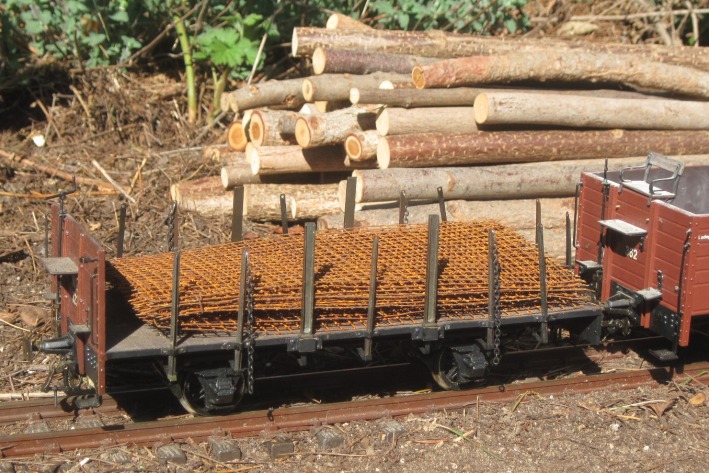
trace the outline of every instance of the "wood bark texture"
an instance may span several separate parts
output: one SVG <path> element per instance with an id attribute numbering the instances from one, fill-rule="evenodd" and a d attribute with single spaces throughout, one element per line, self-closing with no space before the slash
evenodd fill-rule
<path id="1" fill-rule="evenodd" d="M 374 130 L 370 130 L 366 131 L 353 133 L 347 136 L 344 143 L 347 156 L 349 160 L 354 162 L 374 160 L 376 159 L 376 154 L 377 146 L 380 136 L 378 132 Z"/>
<path id="2" fill-rule="evenodd" d="M 345 152 L 342 146 L 331 146 L 309 149 L 304 149 L 299 146 L 276 146 L 256 148 L 248 146 L 246 152 L 253 174 L 265 175 L 272 174 L 284 174 L 322 172 L 332 172 L 345 171 L 352 168 L 345 165 Z M 366 165 L 362 163 L 361 167 L 374 167 L 374 163 Z"/>
<path id="3" fill-rule="evenodd" d="M 437 199 L 437 187 L 442 187 L 445 199 L 490 200 L 511 198 L 518 199 L 540 197 L 569 196 L 574 195 L 577 182 L 583 171 L 603 172 L 605 159 L 578 160 L 486 166 L 466 167 L 356 170 L 351 174 L 357 178 L 356 195 L 356 203 L 375 202 L 387 202 L 399 199 L 400 191 L 405 191 L 409 199 L 433 200 Z M 612 159 L 608 161 L 609 171 L 618 171 L 624 167 L 643 164 L 646 159 L 646 154 L 637 157 Z M 699 165 L 708 163 L 709 155 L 676 156 L 671 157 L 688 165 Z M 340 205 L 344 209 L 344 192 L 340 197 Z"/>
<path id="4" fill-rule="evenodd" d="M 591 130 L 509 131 L 481 132 L 467 135 L 435 134 L 413 135 L 399 135 L 383 137 L 378 143 L 377 160 L 379 168 L 398 167 L 423 167 L 522 162 L 536 162 L 558 160 L 603 158 L 614 158 L 643 155 L 650 150 L 669 155 L 686 155 L 704 153 L 709 147 L 709 131 L 683 131 L 627 130 Z"/>
<path id="5" fill-rule="evenodd" d="M 377 117 L 376 126 L 377 131 L 381 136 L 429 133 L 469 134 L 478 132 L 478 128 L 475 122 L 474 107 L 431 107 L 429 108 L 415 108 L 411 109 L 401 108 L 384 108 Z"/>
<path id="6" fill-rule="evenodd" d="M 487 92 L 479 95 L 475 101 L 475 121 L 482 125 L 518 124 L 543 125 L 583 128 L 663 129 L 709 129 L 709 102 L 682 101 L 676 100 L 647 100 L 608 98 L 581 96 L 521 93 L 515 92 Z"/>
<path id="7" fill-rule="evenodd" d="M 213 215 L 231 212 L 233 205 L 233 194 L 224 190 L 220 177 L 209 177 L 188 181 L 182 181 L 172 185 L 170 189 L 172 200 L 177 203 L 178 207 L 183 210 L 193 211 L 207 215 Z M 248 192 L 244 192 L 244 215 L 248 214 Z"/>
<path id="8" fill-rule="evenodd" d="M 296 123 L 295 136 L 297 143 L 304 148 L 311 148 L 328 145 L 344 143 L 347 136 L 355 132 L 376 128 L 376 114 L 365 108 L 358 106 L 352 106 L 347 108 L 323 114 L 299 118 Z"/>
<path id="9" fill-rule="evenodd" d="M 252 174 L 250 164 L 246 162 L 240 163 L 222 167 L 220 175 L 223 190 L 232 190 L 235 186 L 240 185 L 254 183 L 261 183 L 261 176 Z"/>
<path id="10" fill-rule="evenodd" d="M 230 107 L 233 112 L 240 113 L 246 110 L 261 107 L 274 106 L 278 106 L 292 110 L 296 110 L 305 103 L 302 93 L 302 88 L 303 78 L 283 80 L 276 80 L 243 87 L 235 91 L 225 93 L 228 97 Z"/>
<path id="11" fill-rule="evenodd" d="M 364 75 L 340 74 L 325 74 L 304 79 L 302 85 L 302 94 L 307 102 L 324 101 L 348 101 L 350 97 L 350 90 L 354 87 L 365 89 L 377 89 L 383 81 L 388 80 L 394 82 L 403 82 L 410 83 L 411 79 L 410 75 L 388 73 L 384 72 L 376 72 L 376 73 Z"/>
<path id="12" fill-rule="evenodd" d="M 386 72 L 409 75 L 414 66 L 433 64 L 437 59 L 418 56 L 366 51 L 350 49 L 334 49 L 317 47 L 313 53 L 312 58 L 313 71 L 316 76 L 325 73 L 369 74 L 376 72 Z"/>
<path id="13" fill-rule="evenodd" d="M 244 185 L 244 214 L 254 221 L 280 221 L 280 195 L 285 193 L 287 214 L 289 221 L 313 220 L 321 216 L 338 210 L 337 195 L 338 184 L 266 184 L 250 183 Z M 218 177 L 211 177 L 190 181 L 183 181 L 171 186 L 171 194 L 181 209 L 193 211 L 208 215 L 231 214 L 233 205 L 233 193 L 224 190 Z"/>
<path id="14" fill-rule="evenodd" d="M 274 110 L 259 110 L 253 112 L 249 126 L 249 133 L 250 141 L 256 146 L 277 146 L 295 144 L 295 139 L 294 134 L 288 134 L 284 132 L 284 126 L 291 122 L 294 124 L 297 120 L 299 116 L 298 112 Z"/>
<path id="15" fill-rule="evenodd" d="M 599 97 L 630 99 L 661 99 L 661 97 L 634 92 L 603 89 L 584 90 L 552 89 L 536 89 L 508 87 L 504 88 L 477 88 L 458 87 L 447 89 L 366 89 L 360 90 L 354 87 L 350 92 L 350 103 L 355 104 L 377 104 L 403 108 L 442 107 L 472 106 L 478 95 L 482 93 L 502 93 L 519 91 L 523 93 L 570 95 L 577 95 Z"/>
<path id="16" fill-rule="evenodd" d="M 313 220 L 323 215 L 337 211 L 337 190 L 338 184 L 250 184 L 245 187 L 249 194 L 249 219 L 256 221 L 268 221 L 277 222 L 281 220 L 280 203 L 280 195 L 284 194 L 286 198 L 286 208 L 289 221 Z"/>
<path id="17" fill-rule="evenodd" d="M 532 54 L 514 53 L 494 57 L 484 56 L 476 56 L 445 60 L 429 66 L 416 66 L 412 72 L 412 79 L 417 88 L 453 87 L 486 84 L 495 84 L 524 81 L 595 82 L 616 82 L 636 87 L 653 89 L 692 97 L 709 98 L 709 73 L 686 67 L 663 64 L 658 62 L 644 61 L 631 56 L 577 51 L 558 51 L 550 49 Z"/>
<path id="18" fill-rule="evenodd" d="M 685 47 L 673 47 L 657 45 L 637 45 L 614 43 L 596 43 L 585 41 L 569 41 L 549 38 L 520 40 L 515 38 L 485 37 L 438 31 L 412 31 L 374 30 L 366 32 L 332 30 L 310 27 L 296 27 L 293 31 L 291 44 L 293 57 L 311 57 L 316 47 L 324 47 L 418 55 L 427 57 L 448 58 L 484 55 L 497 55 L 520 52 L 529 54 L 552 49 L 558 51 L 587 51 L 600 53 L 629 55 L 641 60 L 658 62 L 695 68 L 704 71 L 709 71 L 709 55 L 703 48 Z"/>
<path id="19" fill-rule="evenodd" d="M 404 108 L 460 106 L 472 106 L 477 95 L 485 90 L 473 88 L 431 89 L 368 89 L 361 89 L 356 87 L 351 89 L 349 99 L 352 104 L 378 104 Z"/>

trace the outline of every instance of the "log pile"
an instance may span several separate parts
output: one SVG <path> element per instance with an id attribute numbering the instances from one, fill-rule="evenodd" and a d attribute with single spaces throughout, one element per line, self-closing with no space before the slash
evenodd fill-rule
<path id="1" fill-rule="evenodd" d="M 487 38 L 435 31 L 425 32 L 375 30 L 341 15 L 333 15 L 325 28 L 300 27 L 293 30 L 292 54 L 312 64 L 312 76 L 265 82 L 225 93 L 221 105 L 235 115 L 227 139 L 232 151 L 244 152 L 222 167 L 222 189 L 263 184 L 280 176 L 292 184 L 308 181 L 304 176 L 317 176 L 344 210 L 344 185 L 332 186 L 340 172 L 356 176 L 356 201 L 359 209 L 398 201 L 403 190 L 409 200 L 435 201 L 440 186 L 445 199 L 459 201 L 456 208 L 484 209 L 470 201 L 520 200 L 507 207 L 528 207 L 528 198 L 566 199 L 573 194 L 581 171 L 601 171 L 607 158 L 610 170 L 643 163 L 650 150 L 668 155 L 692 165 L 709 162 L 709 53 L 705 48 L 668 47 L 645 45 L 575 43 L 554 39 L 542 40 Z M 376 224 L 390 219 L 363 209 L 355 220 L 357 225 Z M 551 211 L 549 228 L 558 227 L 566 212 Z M 323 228 L 335 225 L 341 214 L 322 219 Z M 453 219 L 470 218 L 474 210 L 450 213 Z M 561 209 L 560 201 L 548 200 L 550 209 Z M 529 223 L 522 220 L 510 226 L 522 228 Z M 251 218 L 272 218 L 271 213 Z"/>

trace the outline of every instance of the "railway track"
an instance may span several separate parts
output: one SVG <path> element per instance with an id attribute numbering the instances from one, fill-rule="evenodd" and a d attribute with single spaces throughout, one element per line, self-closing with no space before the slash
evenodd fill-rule
<path id="1" fill-rule="evenodd" d="M 501 368 L 501 372 L 521 372 L 525 370 L 537 370 L 542 371 L 562 367 L 570 370 L 578 369 L 582 364 L 623 359 L 627 350 L 642 348 L 644 343 L 654 341 L 658 337 L 650 337 L 646 339 L 608 342 L 605 348 L 613 347 L 614 351 L 592 347 L 587 347 L 582 350 L 577 347 L 568 347 L 512 353 L 507 356 Z M 56 401 L 51 398 L 4 402 L 0 404 L 0 427 L 26 421 L 53 420 L 65 420 L 87 415 L 98 414 L 105 417 L 125 413 L 125 399 L 118 401 L 108 394 L 102 397 L 102 404 L 98 407 L 87 409 L 78 414 L 73 405 L 65 398 L 59 397 Z M 289 377 L 289 386 L 295 389 L 316 387 L 324 384 L 326 388 L 346 384 L 353 371 L 365 370 L 346 370 L 341 373 L 336 371 L 322 374 L 312 374 Z M 368 384 L 379 386 L 392 379 L 391 374 L 380 369 L 367 370 Z M 146 401 L 141 392 L 125 394 L 133 398 L 133 405 L 143 405 L 143 412 L 150 409 L 145 407 Z M 395 372 L 397 379 L 402 380 L 406 374 L 400 370 Z M 167 392 L 167 388 L 156 389 L 151 392 Z M 270 391 L 270 386 L 266 386 L 259 392 Z M 405 368 L 405 365 L 396 365 L 394 369 Z M 280 391 L 282 387 L 276 386 L 275 390 Z M 415 375 L 405 372 L 412 377 L 412 382 Z M 273 384 L 274 379 L 265 380 Z M 254 410 L 247 405 L 245 409 Z M 377 390 L 373 385 L 370 390 Z M 307 378 L 300 381 L 300 377 Z"/>
<path id="2" fill-rule="evenodd" d="M 0 458 L 6 458 L 130 444 L 147 445 L 168 441 L 203 440 L 211 436 L 227 434 L 238 438 L 258 435 L 261 431 L 286 432 L 306 430 L 319 425 L 419 414 L 447 409 L 461 409 L 480 401 L 489 402 L 510 401 L 525 393 L 532 392 L 542 395 L 569 393 L 584 393 L 607 388 L 624 389 L 653 385 L 674 379 L 681 380 L 689 376 L 702 379 L 709 378 L 709 362 L 699 362 L 676 367 L 647 369 L 545 381 L 493 386 L 462 391 L 450 391 L 347 402 L 246 412 L 217 418 L 211 417 L 185 418 L 146 422 L 116 426 L 4 436 L 0 438 Z"/>

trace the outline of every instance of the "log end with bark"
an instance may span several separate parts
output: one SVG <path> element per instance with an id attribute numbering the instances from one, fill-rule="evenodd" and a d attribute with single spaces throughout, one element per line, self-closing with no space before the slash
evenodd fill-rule
<path id="1" fill-rule="evenodd" d="M 373 28 L 361 22 L 346 15 L 339 13 L 332 13 L 328 18 L 326 25 L 326 29 L 333 29 L 331 30 L 340 29 L 340 30 L 347 29 L 359 30 L 364 31 L 369 30 L 373 30 Z"/>
<path id="2" fill-rule="evenodd" d="M 372 130 L 361 132 L 356 132 L 347 136 L 344 143 L 345 150 L 349 159 L 356 162 L 376 159 L 377 148 L 377 144 L 379 140 L 379 132 Z"/>
<path id="3" fill-rule="evenodd" d="M 415 66 L 412 70 L 412 81 L 417 89 L 421 89 L 425 88 L 426 83 L 425 78 L 423 67 L 419 66 Z"/>
<path id="4" fill-rule="evenodd" d="M 302 117 L 297 120 L 295 126 L 295 135 L 296 141 L 301 147 L 305 148 L 309 147 L 312 140 L 311 126 L 324 126 L 322 117 L 317 116 L 310 117 Z"/>
<path id="5" fill-rule="evenodd" d="M 318 75 L 323 74 L 326 68 L 327 60 L 325 49 L 321 47 L 317 47 L 313 53 L 311 63 L 312 61 L 313 74 Z"/>
<path id="6" fill-rule="evenodd" d="M 377 144 L 376 158 L 377 162 L 377 167 L 381 169 L 386 169 L 389 167 L 391 159 L 390 158 L 390 149 L 387 137 L 381 137 Z"/>
<path id="7" fill-rule="evenodd" d="M 236 120 L 230 124 L 227 130 L 227 141 L 229 148 L 233 151 L 243 151 L 246 147 L 249 140 L 244 128 L 242 120 Z"/>

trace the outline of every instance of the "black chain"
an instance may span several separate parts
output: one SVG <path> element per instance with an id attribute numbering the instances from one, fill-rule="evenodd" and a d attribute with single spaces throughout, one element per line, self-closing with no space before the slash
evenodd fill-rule
<path id="1" fill-rule="evenodd" d="M 494 330 L 493 353 L 493 358 L 492 362 L 493 366 L 499 365 L 500 361 L 501 329 L 502 318 L 500 308 L 500 265 L 498 253 L 498 248 L 496 239 L 495 238 L 493 249 L 493 324 Z"/>
<path id="2" fill-rule="evenodd" d="M 245 307 L 246 311 L 245 332 L 244 342 L 247 352 L 246 381 L 246 389 L 249 394 L 253 394 L 254 390 L 254 357 L 255 345 L 254 314 L 254 284 L 250 262 L 246 253 L 246 267 L 245 276 L 246 282 Z"/>

